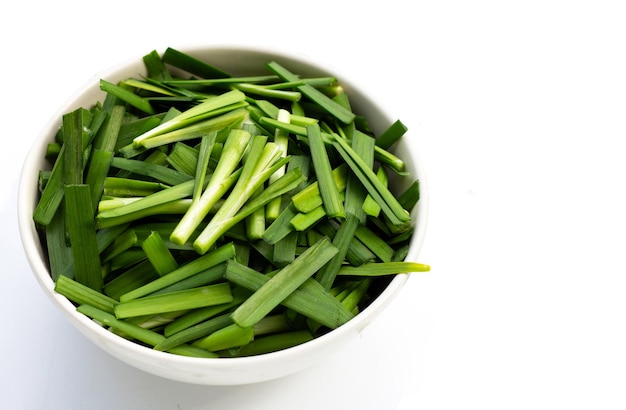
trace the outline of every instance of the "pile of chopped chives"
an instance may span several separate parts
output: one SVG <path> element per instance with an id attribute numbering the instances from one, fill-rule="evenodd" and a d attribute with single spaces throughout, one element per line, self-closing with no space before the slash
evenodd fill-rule
<path id="1" fill-rule="evenodd" d="M 303 78 L 274 60 L 259 68 L 259 75 L 238 77 L 170 47 L 161 55 L 154 50 L 143 57 L 147 75 L 113 84 L 103 79 L 99 85 L 106 94 L 104 101 L 65 114 L 55 139 L 45 154 L 52 166 L 39 174 L 40 197 L 33 217 L 47 248 L 50 270 L 56 291 L 75 303 L 77 310 L 120 336 L 157 350 L 195 357 L 237 357 L 277 351 L 305 342 L 347 323 L 374 299 L 394 275 L 428 271 L 430 266 L 405 260 L 414 228 L 410 212 L 419 200 L 419 180 L 410 180 L 405 191 L 395 196 L 388 187 L 389 177 L 410 178 L 401 159 L 388 151 L 408 130 L 399 120 L 377 136 L 367 127 L 367 119 L 352 111 L 348 96 L 334 77 Z"/>

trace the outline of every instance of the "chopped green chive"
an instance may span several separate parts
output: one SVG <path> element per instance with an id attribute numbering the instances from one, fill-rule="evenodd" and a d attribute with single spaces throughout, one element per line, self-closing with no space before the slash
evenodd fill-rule
<path id="1" fill-rule="evenodd" d="M 326 213 L 330 218 L 345 217 L 345 210 L 332 174 L 332 170 L 326 149 L 322 139 L 319 125 L 315 124 L 306 127 L 313 166 L 317 179 L 319 190 Z"/>
<path id="2" fill-rule="evenodd" d="M 371 263 L 364 264 L 358 267 L 352 266 L 344 266 L 339 269 L 338 275 L 347 276 L 378 276 L 416 272 L 426 272 L 430 270 L 429 266 L 424 264 L 412 262 L 406 262 L 393 262 Z"/>
<path id="3" fill-rule="evenodd" d="M 65 186 L 66 218 L 65 218 L 68 228 L 74 263 L 75 277 L 78 282 L 91 288 L 100 291 L 103 285 L 103 280 L 101 272 L 101 265 L 96 237 L 95 221 L 93 217 L 94 213 L 91 204 L 91 195 L 89 186 L 82 184 L 75 184 Z"/>
<path id="4" fill-rule="evenodd" d="M 210 351 L 215 352 L 231 348 L 243 346 L 250 343 L 254 337 L 254 331 L 252 327 L 243 328 L 235 324 L 230 324 L 193 343 L 193 346 L 199 347 Z"/>
<path id="5" fill-rule="evenodd" d="M 337 253 L 337 249 L 333 246 L 328 238 L 323 238 L 309 248 L 295 260 L 280 271 L 254 293 L 233 312 L 233 321 L 242 327 L 252 326 L 268 314 L 271 310 L 277 306 L 306 280 L 314 274 Z"/>
<path id="6" fill-rule="evenodd" d="M 376 145 L 384 149 L 387 149 L 401 139 L 403 135 L 407 132 L 407 128 L 400 120 L 396 120 L 393 124 L 386 129 L 376 140 Z"/>
<path id="7" fill-rule="evenodd" d="M 229 243 L 181 266 L 172 272 L 134 290 L 120 296 L 120 301 L 123 302 L 142 297 L 187 278 L 227 260 L 233 257 L 235 252 L 233 244 Z"/>
<path id="8" fill-rule="evenodd" d="M 404 222 L 408 222 L 410 219 L 408 212 L 401 206 L 391 192 L 378 179 L 374 173 L 342 138 L 335 138 L 333 144 L 343 158 L 351 169 L 359 178 L 366 188 L 368 192 L 381 206 L 382 210 L 392 223 L 398 225 Z"/>
<path id="9" fill-rule="evenodd" d="M 123 320 L 118 320 L 115 316 L 89 305 L 80 305 L 76 310 L 82 313 L 105 325 L 120 331 L 129 336 L 142 342 L 153 346 L 163 341 L 165 337 L 154 331 L 146 329 Z M 217 357 L 217 355 L 206 350 L 186 345 L 180 345 L 170 350 L 171 353 L 177 354 L 185 356 L 195 357 L 212 358 Z"/>
<path id="10" fill-rule="evenodd" d="M 222 304 L 227 303 L 232 301 L 232 295 L 229 284 L 224 283 L 201 287 L 153 296 L 148 296 L 119 303 L 115 305 L 114 310 L 117 319 L 121 318 L 170 312 Z"/>
<path id="11" fill-rule="evenodd" d="M 88 304 L 109 313 L 114 313 L 114 307 L 117 303 L 117 301 L 105 295 L 98 291 L 84 285 L 65 276 L 60 276 L 55 284 L 55 291 L 67 297 L 68 299 L 77 304 Z"/>
<path id="12" fill-rule="evenodd" d="M 298 85 L 297 89 L 329 113 L 337 118 L 344 123 L 348 124 L 354 120 L 355 116 L 352 112 L 335 102 L 313 86 L 308 84 Z M 266 65 L 271 71 L 286 81 L 297 81 L 299 80 L 298 76 L 289 71 L 277 62 L 272 62 Z"/>
<path id="13" fill-rule="evenodd" d="M 118 85 L 109 82 L 101 78 L 100 83 L 100 88 L 104 91 L 126 102 L 130 105 L 148 114 L 154 114 L 155 112 L 149 101 L 126 89 Z"/>
<path id="14" fill-rule="evenodd" d="M 172 254 L 167 247 L 167 246 L 158 232 L 152 232 L 142 243 L 142 248 L 158 274 L 162 276 L 178 268 L 178 264 Z"/>
<path id="15" fill-rule="evenodd" d="M 353 112 L 348 94 L 335 77 L 308 77 L 293 73 L 276 60 L 238 77 L 183 52 L 169 48 L 161 55 L 154 50 L 142 57 L 147 75 L 125 78 L 116 83 L 100 80 L 105 96 L 102 102 L 66 113 L 44 156 L 51 168 L 40 170 L 37 183 L 40 197 L 32 217 L 46 247 L 50 271 L 57 292 L 78 306 L 77 310 L 116 335 L 158 351 L 200 358 L 241 357 L 276 351 L 301 344 L 347 323 L 372 301 L 389 282 L 389 275 L 428 271 L 430 266 L 406 260 L 415 227 L 410 212 L 420 200 L 419 179 L 408 180 L 403 159 L 388 151 L 408 130 L 398 119 L 376 139 L 363 116 Z"/>

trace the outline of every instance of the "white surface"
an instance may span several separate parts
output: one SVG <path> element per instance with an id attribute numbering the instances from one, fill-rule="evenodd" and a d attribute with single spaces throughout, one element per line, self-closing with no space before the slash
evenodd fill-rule
<path id="1" fill-rule="evenodd" d="M 454 409 L 474 407 L 484 409 L 623 409 L 626 405 L 626 324 L 626 272 L 622 257 L 626 242 L 624 141 L 626 102 L 626 14 L 619 1 L 464 1 L 356 3 L 318 1 L 299 8 L 297 2 L 188 2 L 191 12 L 165 1 L 88 3 L 60 1 L 37 4 L 12 2 L 0 14 L 2 142 L 5 148 L 0 167 L 4 183 L 0 196 L 2 222 L 0 304 L 3 320 L 0 341 L 0 408 L 215 409 L 271 408 Z M 412 276 L 402 294 L 341 358 L 283 380 L 242 387 L 214 388 L 181 384 L 151 376 L 120 363 L 89 343 L 65 321 L 38 288 L 21 251 L 17 235 L 15 200 L 20 163 L 31 143 L 56 107 L 97 71 L 154 48 L 200 41 L 270 43 L 335 62 L 342 71 L 372 79 L 376 93 L 389 102 L 420 144 L 431 193 L 429 228 L 420 260 L 433 266 L 432 273 Z"/>

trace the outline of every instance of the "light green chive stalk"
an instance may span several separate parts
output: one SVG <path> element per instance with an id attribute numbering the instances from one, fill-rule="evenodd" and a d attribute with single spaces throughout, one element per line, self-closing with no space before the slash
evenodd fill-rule
<path id="1" fill-rule="evenodd" d="M 232 317 L 234 322 L 243 328 L 252 326 L 261 320 L 310 277 L 314 274 L 338 252 L 337 248 L 332 245 L 329 239 L 325 237 L 302 253 L 299 257 L 280 271 L 263 285 L 234 311 Z"/>
<path id="2" fill-rule="evenodd" d="M 225 143 L 222 153 L 216 168 L 210 178 L 207 186 L 199 197 L 192 201 L 190 208 L 184 215 L 170 237 L 171 241 L 181 245 L 188 241 L 194 231 L 209 212 L 213 206 L 224 194 L 239 178 L 240 172 L 234 171 L 238 167 L 251 138 L 251 134 L 245 130 L 232 129 Z M 233 178 L 234 174 L 237 178 Z"/>
<path id="3" fill-rule="evenodd" d="M 176 117 L 144 133 L 133 140 L 134 146 L 145 146 L 144 141 L 159 135 L 179 129 L 204 119 L 211 115 L 213 111 L 235 103 L 240 102 L 245 100 L 245 94 L 237 90 L 233 90 L 229 92 L 213 98 L 210 98 L 182 113 Z"/>
<path id="4" fill-rule="evenodd" d="M 281 151 L 281 155 L 286 158 L 288 149 L 288 132 L 278 129 L 275 132 L 274 141 Z M 268 204 L 266 208 L 266 218 L 271 222 L 277 218 L 281 210 L 281 198 L 279 197 Z M 280 109 L 277 116 L 278 120 L 286 123 L 290 123 L 290 112 L 284 109 Z M 274 182 L 285 174 L 286 166 L 283 166 L 270 176 L 269 181 L 270 184 Z"/>
<path id="5" fill-rule="evenodd" d="M 247 158 L 243 166 L 241 174 L 231 193 L 221 207 L 209 222 L 207 226 L 197 238 L 194 242 L 194 247 L 199 253 L 204 254 L 215 242 L 222 233 L 219 226 L 227 219 L 235 215 L 244 204 L 261 186 L 269 177 L 268 170 L 275 171 L 271 167 L 280 156 L 281 152 L 277 145 L 267 141 L 267 137 L 261 135 L 257 135 L 250 141 L 250 145 L 248 149 Z"/>

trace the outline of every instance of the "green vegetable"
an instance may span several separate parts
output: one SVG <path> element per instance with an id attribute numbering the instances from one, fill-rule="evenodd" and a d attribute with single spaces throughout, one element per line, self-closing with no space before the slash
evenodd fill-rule
<path id="1" fill-rule="evenodd" d="M 121 318 L 167 312 L 171 312 L 202 307 L 217 305 L 230 302 L 233 298 L 230 290 L 230 286 L 226 283 L 212 285 L 158 295 L 134 299 L 120 303 L 115 305 L 114 311 L 117 318 Z"/>
<path id="2" fill-rule="evenodd" d="M 317 322 L 321 323 L 330 328 L 336 328 L 350 320 L 353 316 L 350 312 L 345 309 L 339 302 L 316 281 L 312 279 L 307 279 L 300 288 L 292 293 L 280 302 L 284 306 Z M 256 291 L 268 282 L 270 278 L 250 268 L 229 260 L 227 267 L 225 278 L 236 284 L 252 291 Z"/>
<path id="3" fill-rule="evenodd" d="M 407 178 L 403 160 L 389 150 L 408 131 L 399 119 L 378 136 L 367 127 L 367 119 L 355 112 L 339 80 L 331 76 L 308 77 L 292 72 L 278 61 L 269 62 L 250 75 L 236 76 L 170 47 L 160 56 L 155 50 L 143 56 L 147 76 L 126 78 L 114 84 L 102 78 L 100 84 L 105 100 L 64 114 L 56 137 L 45 154 L 50 167 L 40 171 L 39 186 L 40 198 L 32 216 L 45 244 L 55 291 L 76 304 L 77 310 L 118 335 L 153 349 L 179 355 L 208 358 L 249 356 L 284 349 L 310 340 L 349 322 L 383 290 L 392 275 L 429 271 L 428 265 L 405 260 L 414 228 L 410 212 L 420 200 L 419 179 L 396 184 L 397 179 Z M 408 187 L 398 196 L 391 189 L 397 186 Z"/>
<path id="4" fill-rule="evenodd" d="M 175 243 L 182 244 L 186 242 L 197 227 L 209 212 L 211 208 L 239 178 L 241 170 L 235 175 L 235 171 L 242 157 L 251 137 L 251 133 L 241 130 L 232 130 L 229 134 L 217 165 L 209 180 L 208 185 L 201 194 L 194 199 L 189 209 L 185 214 L 172 234 L 170 238 Z M 231 178 L 234 174 L 236 178 Z"/>
<path id="5" fill-rule="evenodd" d="M 167 246 L 158 232 L 154 231 L 142 242 L 142 248 L 145 254 L 152 264 L 159 275 L 163 276 L 177 269 L 178 265 L 174 257 L 167 247 Z"/>
<path id="6" fill-rule="evenodd" d="M 412 262 L 382 262 L 380 263 L 368 263 L 357 267 L 353 266 L 344 266 L 339 269 L 338 274 L 339 275 L 370 276 L 376 276 L 407 273 L 410 272 L 426 272 L 430 270 L 430 266 Z"/>
<path id="7" fill-rule="evenodd" d="M 124 302 L 148 295 L 161 289 L 201 272 L 227 260 L 234 257 L 234 248 L 231 242 L 217 249 L 185 264 L 173 271 L 145 285 L 131 291 L 121 296 L 119 301 Z"/>
<path id="8" fill-rule="evenodd" d="M 114 307 L 117 303 L 115 300 L 105 295 L 98 291 L 77 282 L 65 276 L 60 276 L 55 283 L 55 291 L 65 296 L 70 300 L 78 304 L 87 304 L 112 314 L 114 311 Z"/>
<path id="9" fill-rule="evenodd" d="M 293 262 L 281 270 L 238 307 L 233 313 L 233 321 L 241 327 L 250 327 L 259 321 L 301 285 L 304 281 L 315 273 L 331 259 L 338 251 L 327 238 L 323 238 L 309 248 Z"/>
<path id="10" fill-rule="evenodd" d="M 93 217 L 94 213 L 91 206 L 91 195 L 89 185 L 81 184 L 73 184 L 65 186 L 66 210 L 65 220 L 68 230 L 72 251 L 74 266 L 74 275 L 76 280 L 80 283 L 96 290 L 100 290 L 103 285 L 103 280 L 101 272 L 101 266 L 100 253 L 98 249 L 96 237 L 95 221 Z"/>
<path id="11" fill-rule="evenodd" d="M 349 123 L 353 121 L 356 115 L 328 97 L 310 84 L 305 84 L 295 87 L 301 92 L 329 113 L 344 123 Z M 292 73 L 282 66 L 277 62 L 270 62 L 267 66 L 269 69 L 286 81 L 293 81 L 297 82 L 299 80 L 298 76 Z"/>
<path id="12" fill-rule="evenodd" d="M 329 157 L 323 142 L 319 125 L 315 124 L 306 127 L 309 146 L 313 165 L 318 182 L 319 191 L 326 214 L 332 218 L 341 217 L 345 217 L 345 211 L 343 206 L 343 202 L 339 196 L 339 192 L 333 178 L 330 161 Z"/>
<path id="13" fill-rule="evenodd" d="M 96 320 L 105 325 L 122 332 L 127 335 L 144 343 L 154 346 L 164 341 L 165 337 L 158 333 L 138 326 L 126 321 L 116 319 L 113 315 L 109 314 L 90 305 L 81 305 L 76 309 L 80 312 Z M 183 345 L 171 349 L 169 352 L 185 356 L 196 357 L 213 358 L 217 356 L 204 349 L 196 348 L 191 346 Z"/>

